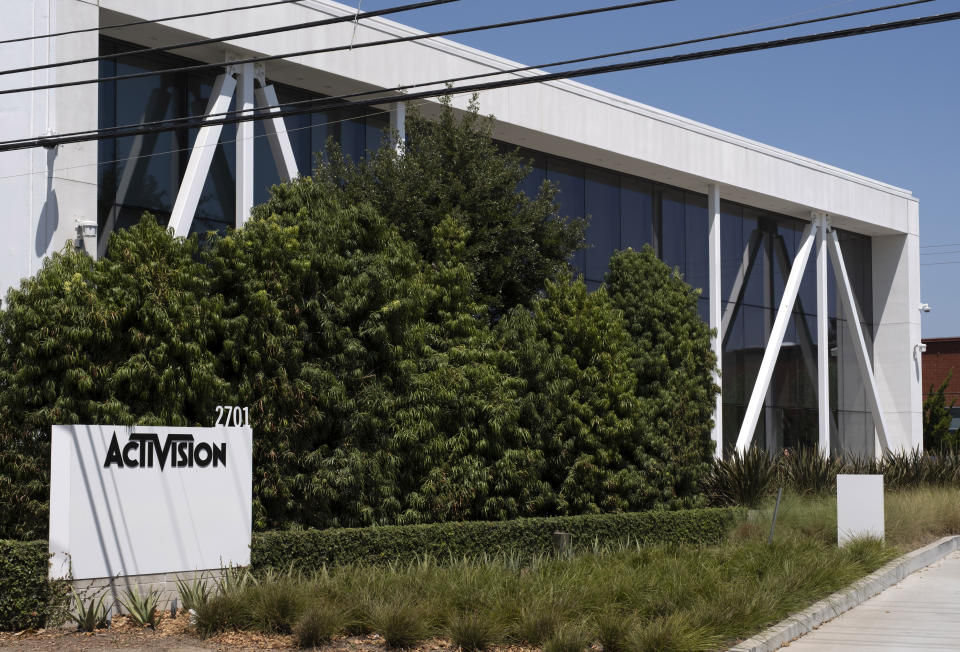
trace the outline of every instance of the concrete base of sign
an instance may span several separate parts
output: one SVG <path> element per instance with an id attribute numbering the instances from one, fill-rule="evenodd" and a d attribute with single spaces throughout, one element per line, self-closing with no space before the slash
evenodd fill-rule
<path id="1" fill-rule="evenodd" d="M 868 537 L 883 540 L 885 532 L 884 487 L 882 475 L 838 474 L 837 479 L 838 542 L 841 547 L 851 540 L 860 537 Z"/>
<path id="2" fill-rule="evenodd" d="M 158 591 L 160 599 L 158 606 L 161 610 L 168 610 L 173 607 L 182 609 L 182 601 L 178 593 L 177 580 L 183 580 L 190 583 L 200 578 L 212 591 L 224 573 L 224 568 L 203 571 L 168 573 L 75 580 L 71 582 L 72 587 L 84 600 L 99 599 L 100 594 L 105 596 L 104 604 L 109 607 L 111 616 L 126 613 L 120 601 L 125 595 L 128 588 L 145 595 L 152 590 Z"/>

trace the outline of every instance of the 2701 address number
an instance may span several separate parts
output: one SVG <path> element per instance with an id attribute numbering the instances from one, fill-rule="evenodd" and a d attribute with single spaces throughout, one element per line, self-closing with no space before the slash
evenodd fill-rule
<path id="1" fill-rule="evenodd" d="M 224 426 L 229 427 L 239 427 L 244 426 L 249 427 L 250 423 L 249 418 L 249 407 L 231 406 L 216 406 L 217 415 L 215 421 L 214 427 Z"/>

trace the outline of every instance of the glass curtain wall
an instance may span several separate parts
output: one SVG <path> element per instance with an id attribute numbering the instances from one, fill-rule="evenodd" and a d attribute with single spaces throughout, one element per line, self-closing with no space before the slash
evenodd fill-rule
<path id="1" fill-rule="evenodd" d="M 533 167 L 520 189 L 534 196 L 544 179 L 556 184 L 561 215 L 588 218 L 587 247 L 574 255 L 571 264 L 592 290 L 601 286 L 613 251 L 650 244 L 661 259 L 678 269 L 688 283 L 702 291 L 698 306 L 702 319 L 708 319 L 708 215 L 705 195 L 526 149 L 519 152 Z M 723 344 L 723 437 L 725 449 L 733 448 L 805 222 L 730 202 L 721 203 L 722 271 L 722 307 L 731 316 Z M 101 231 L 109 220 L 119 228 L 135 223 L 145 211 L 154 214 L 161 223 L 168 221 L 197 130 L 183 130 L 100 142 L 98 208 Z M 753 442 L 771 451 L 817 443 L 816 351 L 816 273 L 810 258 Z M 213 72 L 168 74 L 100 84 L 100 127 L 106 127 L 203 114 L 216 76 Z M 871 456 L 874 451 L 873 427 L 846 322 L 838 301 L 830 268 L 830 366 L 832 426 L 831 444 L 834 449 Z M 367 115 L 345 108 L 286 118 L 286 125 L 301 174 L 313 168 L 316 155 L 331 137 L 355 160 L 379 146 L 389 119 L 384 115 Z M 191 230 L 196 232 L 223 231 L 234 224 L 235 125 L 224 126 Z M 868 236 L 838 232 L 868 345 L 872 339 L 871 243 Z M 255 202 L 262 203 L 279 178 L 261 122 L 255 125 Z M 191 61 L 170 55 L 132 56 L 101 62 L 101 77 L 175 67 Z M 322 96 L 276 84 L 279 102 L 316 98 Z M 123 42 L 102 38 L 101 53 L 120 53 L 134 48 Z M 742 290 L 733 297 L 735 284 Z"/>
<path id="2" fill-rule="evenodd" d="M 702 292 L 698 304 L 701 317 L 707 321 L 709 304 L 707 196 L 521 148 L 520 153 L 534 168 L 521 188 L 532 197 L 545 179 L 556 185 L 561 216 L 589 218 L 586 249 L 575 254 L 571 263 L 592 290 L 601 286 L 613 251 L 650 244 L 662 260 L 679 270 L 687 282 Z M 725 201 L 721 203 L 722 309 L 731 316 L 723 344 L 723 445 L 728 451 L 734 447 L 804 226 L 804 221 Z M 817 378 L 816 271 L 811 255 L 755 433 L 754 444 L 771 451 L 817 444 Z M 871 456 L 874 451 L 873 426 L 846 322 L 836 295 L 832 266 L 829 273 L 832 449 Z M 839 237 L 868 345 L 872 337 L 872 305 L 871 254 L 869 237 L 841 231 Z"/>
<path id="3" fill-rule="evenodd" d="M 137 222 L 145 212 L 151 213 L 163 224 L 169 219 L 198 129 L 181 129 L 171 132 L 101 141 L 99 147 L 98 221 L 102 233 L 108 221 L 118 229 Z M 202 115 L 206 109 L 218 70 L 176 73 L 99 83 L 99 127 L 104 128 L 167 119 Z M 328 138 L 334 138 L 351 158 L 358 159 L 369 149 L 379 148 L 382 130 L 388 126 L 388 116 L 344 108 L 285 118 L 298 167 L 302 174 L 313 169 L 315 152 L 323 152 Z M 191 228 L 191 232 L 223 231 L 235 224 L 235 153 L 236 125 L 224 125 Z M 196 62 L 171 55 L 153 54 L 148 56 L 129 55 L 100 63 L 100 78 L 146 71 L 159 71 Z M 261 122 L 254 125 L 255 203 L 261 203 L 269 197 L 269 188 L 280 180 Z M 274 83 L 280 103 L 315 98 L 323 96 Z M 100 54 L 114 54 L 136 49 L 132 44 L 101 37 Z"/>

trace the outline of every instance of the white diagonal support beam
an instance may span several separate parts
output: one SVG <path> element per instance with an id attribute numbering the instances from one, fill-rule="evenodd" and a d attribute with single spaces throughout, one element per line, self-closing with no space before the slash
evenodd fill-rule
<path id="1" fill-rule="evenodd" d="M 816 263 L 817 275 L 817 350 L 818 448 L 821 454 L 827 457 L 830 453 L 830 442 L 832 415 L 830 408 L 829 385 L 829 323 L 828 300 L 828 267 L 827 219 L 824 213 L 814 213 L 813 218 L 819 222 Z"/>
<path id="2" fill-rule="evenodd" d="M 236 143 L 236 178 L 235 225 L 237 229 L 241 228 L 249 218 L 253 206 L 254 194 L 254 121 L 237 122 Z M 248 116 L 253 114 L 254 106 L 254 63 L 238 64 L 237 107 L 240 116 Z"/>
<path id="3" fill-rule="evenodd" d="M 802 243 L 798 251 L 790 272 L 759 370 L 758 377 L 750 398 L 737 440 L 736 450 L 742 454 L 746 452 L 751 444 L 756 426 L 770 383 L 783 340 L 792 312 L 806 265 L 812 248 L 817 227 L 816 223 L 809 223 L 802 234 Z"/>
<path id="4" fill-rule="evenodd" d="M 145 152 L 151 155 L 158 137 L 158 133 L 154 132 L 145 134 L 141 133 L 135 136 L 128 153 L 121 177 L 118 183 L 115 197 L 103 227 L 98 234 L 97 257 L 102 258 L 106 253 L 110 237 L 115 228 L 121 208 L 126 202 L 127 195 L 133 182 Z M 164 88 L 155 88 L 151 93 L 140 119 L 141 124 L 162 119 L 166 114 L 172 95 Z"/>
<path id="5" fill-rule="evenodd" d="M 889 451 L 888 432 L 883 414 L 880 408 L 878 390 L 866 346 L 854 297 L 836 232 L 831 230 L 828 235 L 828 248 L 837 284 L 837 291 L 845 314 L 847 326 L 854 343 L 854 352 L 866 391 L 867 402 L 870 407 L 881 451 L 885 453 Z"/>
<path id="6" fill-rule="evenodd" d="M 716 367 L 714 371 L 714 382 L 721 387 L 721 378 L 723 355 L 723 340 L 721 305 L 722 300 L 721 293 L 721 214 L 719 185 L 710 183 L 708 191 L 709 225 L 708 259 L 709 277 L 709 326 L 715 331 L 712 341 L 712 347 L 716 357 Z M 715 457 L 720 458 L 722 454 L 722 391 L 716 394 L 714 414 L 714 424 L 711 435 L 713 440 Z"/>
<path id="7" fill-rule="evenodd" d="M 796 308 L 800 314 L 797 320 L 797 337 L 801 352 L 803 362 L 808 376 L 813 384 L 818 386 L 819 393 L 820 369 L 818 358 L 811 345 L 813 339 L 806 321 L 805 315 L 807 314 L 801 298 L 798 294 L 796 301 Z M 774 254 L 783 278 L 787 278 L 790 272 L 790 261 L 788 251 L 783 236 L 777 234 L 774 245 Z M 827 444 L 829 448 L 829 424 L 833 423 L 833 428 L 837 429 L 828 405 L 827 416 L 828 421 Z M 822 225 L 818 225 L 818 239 L 824 233 Z M 829 397 L 827 389 L 823 396 Z"/>
<path id="8" fill-rule="evenodd" d="M 723 313 L 720 330 L 722 334 L 722 341 L 725 342 L 729 335 L 730 329 L 742 304 L 742 299 L 746 284 L 751 274 L 759 252 L 763 233 L 758 229 L 751 234 L 750 239 L 744 249 L 740 267 L 734 281 L 732 289 Z"/>
<path id="9" fill-rule="evenodd" d="M 201 127 L 196 138 L 168 225 L 178 237 L 189 235 L 190 228 L 219 139 L 222 129 L 222 124 L 212 124 Z M 231 74 L 220 74 L 213 85 L 204 120 L 216 120 L 210 114 L 221 114 L 228 111 L 237 82 Z"/>
<path id="10" fill-rule="evenodd" d="M 298 168 L 284 120 L 278 107 L 279 103 L 273 85 L 265 85 L 255 90 L 258 108 L 266 109 L 271 117 L 263 121 L 267 138 L 281 181 L 286 182 L 291 181 L 299 176 Z"/>

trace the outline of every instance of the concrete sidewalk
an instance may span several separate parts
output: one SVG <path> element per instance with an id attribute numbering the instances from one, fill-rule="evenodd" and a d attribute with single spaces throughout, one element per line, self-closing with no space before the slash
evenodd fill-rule
<path id="1" fill-rule="evenodd" d="M 781 649 L 789 648 L 790 652 L 875 651 L 960 651 L 960 550 L 906 578 L 902 581 Z"/>

